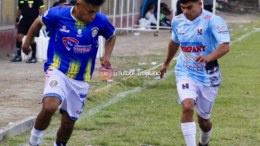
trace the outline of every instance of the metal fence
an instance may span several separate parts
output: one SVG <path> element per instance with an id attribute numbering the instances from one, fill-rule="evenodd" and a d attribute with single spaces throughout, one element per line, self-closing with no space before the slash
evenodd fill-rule
<path id="1" fill-rule="evenodd" d="M 0 28 L 3 27 L 10 26 L 14 26 L 15 22 L 17 9 L 18 1 L 19 0 L 0 0 L 0 18 L 1 16 L 0 23 Z M 122 2 L 122 0 L 106 0 L 106 1 L 101 8 L 101 12 L 105 14 L 109 17 L 111 18 L 113 17 L 114 9 L 114 3 L 121 4 Z M 134 6 L 134 10 L 136 14 L 140 14 L 142 3 L 143 5 L 144 0 L 137 0 L 137 1 L 133 7 L 132 2 L 130 2 L 130 5 L 131 11 Z M 45 5 L 45 11 L 50 8 L 51 8 L 54 3 L 55 2 L 59 0 L 43 0 L 43 1 Z M 121 14 L 121 10 L 120 5 L 117 5 L 116 11 L 116 15 L 117 13 L 119 18 L 119 14 Z M 123 13 L 126 14 L 127 8 L 126 4 L 124 9 L 123 7 Z M 134 0 L 129 0 L 132 1 Z"/>

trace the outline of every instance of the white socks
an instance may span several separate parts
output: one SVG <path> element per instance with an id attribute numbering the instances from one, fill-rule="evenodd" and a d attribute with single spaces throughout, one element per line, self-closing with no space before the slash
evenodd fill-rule
<path id="1" fill-rule="evenodd" d="M 201 129 L 202 128 L 198 128 L 200 129 L 200 143 L 203 145 L 206 145 L 209 141 L 209 137 L 212 131 L 213 127 L 213 125 L 211 129 L 211 130 L 207 132 L 203 132 Z"/>
<path id="2" fill-rule="evenodd" d="M 183 134 L 184 135 L 187 146 L 196 146 L 196 125 L 194 121 L 193 122 L 183 123 L 181 123 L 181 127 Z"/>
<path id="3" fill-rule="evenodd" d="M 35 145 L 39 145 L 41 137 L 42 137 L 45 131 L 46 130 L 37 130 L 34 126 L 31 132 L 30 140 L 30 144 Z"/>

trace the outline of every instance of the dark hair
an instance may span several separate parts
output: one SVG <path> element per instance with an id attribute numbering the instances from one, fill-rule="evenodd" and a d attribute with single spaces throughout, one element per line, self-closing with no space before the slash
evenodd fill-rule
<path id="1" fill-rule="evenodd" d="M 101 6 L 105 1 L 106 0 L 84 0 L 86 3 L 91 4 L 97 6 Z"/>
<path id="2" fill-rule="evenodd" d="M 193 2 L 195 3 L 201 0 L 180 0 L 180 3 L 184 4 L 188 2 Z"/>

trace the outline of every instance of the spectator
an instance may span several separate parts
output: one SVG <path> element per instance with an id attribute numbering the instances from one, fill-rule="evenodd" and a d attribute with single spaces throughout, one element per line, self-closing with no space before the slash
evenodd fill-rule
<path id="1" fill-rule="evenodd" d="M 71 0 L 70 2 L 70 6 L 75 6 L 77 2 L 77 0 Z"/>
<path id="2" fill-rule="evenodd" d="M 25 34 L 26 36 L 28 32 L 35 19 L 44 12 L 44 8 L 45 6 L 42 0 L 27 1 L 19 0 L 18 0 L 17 15 L 16 19 L 15 28 L 18 29 L 17 36 L 16 40 L 17 54 L 14 59 L 10 60 L 13 62 L 21 62 L 22 60 L 21 53 L 22 40 Z M 32 50 L 32 57 L 25 63 L 35 63 L 37 62 L 36 55 L 36 43 L 34 39 L 30 41 L 30 43 Z M 21 15 L 23 16 L 20 22 L 20 19 Z"/>
<path id="3" fill-rule="evenodd" d="M 146 12 L 145 18 L 151 22 L 151 26 L 157 26 L 156 23 L 157 25 L 157 21 L 154 15 L 154 7 L 149 7 L 147 14 Z"/>
<path id="4" fill-rule="evenodd" d="M 204 9 L 210 12 L 213 12 L 212 7 L 213 9 L 213 0 L 203 0 Z"/>

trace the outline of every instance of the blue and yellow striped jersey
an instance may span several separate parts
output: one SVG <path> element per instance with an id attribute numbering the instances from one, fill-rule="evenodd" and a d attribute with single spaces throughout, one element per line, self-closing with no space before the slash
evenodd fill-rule
<path id="1" fill-rule="evenodd" d="M 41 17 L 42 23 L 47 31 L 52 31 L 49 44 L 48 49 L 47 55 L 48 59 L 44 66 L 45 71 L 49 68 L 56 68 L 62 72 L 68 77 L 73 79 L 78 80 L 89 82 L 94 71 L 96 55 L 98 50 L 98 36 L 100 35 L 104 37 L 108 40 L 115 34 L 115 29 L 110 23 L 104 14 L 97 13 L 95 18 L 90 24 L 85 24 L 77 19 L 72 15 L 72 11 L 74 7 L 59 7 L 57 6 L 45 12 Z"/>

